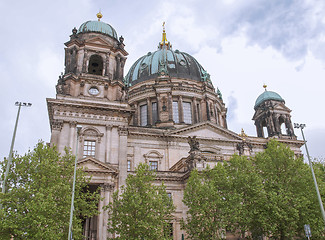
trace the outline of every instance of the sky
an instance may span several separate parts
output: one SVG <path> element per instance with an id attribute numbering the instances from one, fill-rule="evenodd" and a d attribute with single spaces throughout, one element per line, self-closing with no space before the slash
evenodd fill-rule
<path id="1" fill-rule="evenodd" d="M 140 57 L 156 50 L 162 34 L 162 23 L 166 22 L 167 39 L 171 42 L 174 50 L 178 49 L 195 57 L 210 75 L 215 88 L 219 87 L 228 111 L 228 129 L 238 133 L 243 129 L 249 136 L 257 136 L 253 120 L 255 99 L 264 91 L 262 85 L 266 84 L 268 90 L 277 92 L 285 100 L 286 106 L 291 109 L 292 123 L 306 123 L 304 131 L 310 155 L 314 158 L 325 159 L 325 116 L 323 95 L 325 88 L 325 0 L 169 0 L 144 1 L 124 0 L 55 0 L 36 0 L 30 1 L 17 0 L 13 1 L 0 1 L 0 80 L 2 87 L 0 98 L 0 159 L 8 156 L 18 108 L 14 105 L 16 101 L 32 103 L 32 107 L 21 108 L 14 150 L 19 154 L 23 154 L 34 147 L 40 140 L 50 142 L 50 129 L 46 102 L 46 98 L 55 98 L 55 86 L 59 76 L 64 70 L 64 43 L 68 41 L 74 27 L 78 28 L 83 22 L 96 19 L 96 13 L 100 10 L 103 15 L 102 21 L 110 24 L 117 32 L 118 36 L 123 36 L 126 50 L 129 54 L 125 68 L 125 75 L 134 62 Z M 294 129 L 298 139 L 303 139 L 299 129 Z"/>

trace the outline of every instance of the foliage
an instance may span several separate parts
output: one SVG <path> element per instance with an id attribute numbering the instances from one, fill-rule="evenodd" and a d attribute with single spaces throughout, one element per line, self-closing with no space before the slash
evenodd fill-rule
<path id="1" fill-rule="evenodd" d="M 263 181 L 260 175 L 255 170 L 253 163 L 247 157 L 243 156 L 234 155 L 229 162 L 223 164 L 228 174 L 231 185 L 229 191 L 240 199 L 234 207 L 233 205 L 234 213 L 233 218 L 227 228 L 233 232 L 237 231 L 243 238 L 249 230 L 253 236 L 261 236 L 267 222 L 266 218 L 263 213 L 265 210 L 265 205 L 267 201 L 266 194 L 263 188 Z"/>
<path id="2" fill-rule="evenodd" d="M 232 194 L 229 190 L 231 187 L 231 182 L 227 172 L 222 164 L 218 164 L 214 169 L 207 169 L 200 174 L 197 170 L 193 171 L 188 181 L 183 200 L 185 204 L 189 207 L 187 221 L 182 223 L 183 228 L 186 229 L 190 239 L 221 239 L 225 234 L 223 230 L 229 225 L 234 215 L 235 206 L 239 205 L 238 195 Z"/>
<path id="3" fill-rule="evenodd" d="M 291 239 L 298 236 L 302 236 L 304 232 L 303 228 L 304 224 L 310 224 L 314 237 L 320 236 L 323 230 L 323 226 L 316 194 L 315 189 L 309 167 L 304 163 L 302 158 L 296 159 L 292 150 L 288 147 L 280 143 L 275 140 L 271 140 L 268 144 L 264 152 L 257 154 L 253 160 L 256 170 L 263 180 L 263 186 L 266 194 L 267 200 L 264 213 L 267 225 L 264 229 L 264 234 L 271 236 L 275 239 Z"/>
<path id="4" fill-rule="evenodd" d="M 120 235 L 116 239 L 124 240 L 147 239 L 169 239 L 169 224 L 172 220 L 172 216 L 171 213 L 175 210 L 171 200 L 168 196 L 164 184 L 158 186 L 153 184 L 155 177 L 155 173 L 149 170 L 149 166 L 145 164 L 140 164 L 136 170 L 136 174 L 134 175 L 129 174 L 126 180 L 126 185 L 121 187 L 121 192 L 117 191 L 113 193 L 113 202 L 108 205 L 107 208 L 110 214 L 109 225 L 109 232 Z"/>
<path id="5" fill-rule="evenodd" d="M 322 238 L 323 231 L 323 224 L 309 167 L 301 158 L 297 159 L 290 148 L 274 140 L 270 140 L 265 150 L 251 159 L 242 156 L 234 155 L 229 162 L 217 164 L 215 168 L 205 170 L 200 173 L 196 170 L 192 171 L 185 190 L 183 200 L 189 209 L 183 227 L 187 232 L 191 239 L 222 239 L 221 231 L 226 229 L 236 233 L 241 237 L 257 239 L 261 236 L 266 236 L 272 239 L 291 239 L 304 236 L 303 224 L 310 224 L 314 239 Z M 324 176 L 320 182 L 320 189 L 324 194 Z M 323 169 L 319 168 L 315 172 L 319 175 Z"/>
<path id="6" fill-rule="evenodd" d="M 40 142 L 34 149 L 23 156 L 17 156 L 13 159 L 6 186 L 10 190 L 0 196 L 0 200 L 3 204 L 3 208 L 0 212 L 0 236 L 4 239 L 10 239 L 11 235 L 14 239 L 45 239 L 49 240 L 66 239 L 68 234 L 73 176 L 75 157 L 67 151 L 62 157 L 56 150 Z M 81 217 L 92 216 L 97 213 L 96 204 L 98 200 L 97 193 L 89 193 L 87 190 L 87 180 L 83 171 L 79 169 L 77 172 L 75 194 L 73 228 L 73 235 L 74 239 L 82 239 L 82 234 Z M 7 161 L 2 163 L 2 169 L 4 169 Z"/>

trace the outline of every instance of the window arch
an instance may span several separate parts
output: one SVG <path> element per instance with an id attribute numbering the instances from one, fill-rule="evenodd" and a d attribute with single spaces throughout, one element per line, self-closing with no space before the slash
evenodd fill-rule
<path id="1" fill-rule="evenodd" d="M 102 75 L 103 69 L 103 61 L 101 56 L 97 55 L 93 55 L 90 57 L 88 69 L 88 73 L 96 75 Z"/>
<path id="2" fill-rule="evenodd" d="M 81 147 L 80 145 L 79 151 L 81 151 L 83 157 L 87 157 L 88 156 L 92 157 L 96 157 L 98 153 L 98 149 L 99 145 L 97 145 L 101 142 L 101 138 L 102 138 L 104 134 L 99 132 L 98 129 L 91 127 L 87 127 L 83 129 L 82 129 L 80 133 L 80 137 L 79 141 L 81 142 Z"/>
<path id="3" fill-rule="evenodd" d="M 279 122 L 280 130 L 282 135 L 286 135 L 287 134 L 287 130 L 284 117 L 282 116 L 280 116 L 278 120 Z"/>

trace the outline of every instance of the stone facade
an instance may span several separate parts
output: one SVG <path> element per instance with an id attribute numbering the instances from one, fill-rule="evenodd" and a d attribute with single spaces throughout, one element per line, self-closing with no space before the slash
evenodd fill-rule
<path id="1" fill-rule="evenodd" d="M 51 130 L 51 144 L 56 145 L 59 151 L 63 152 L 65 147 L 71 148 L 72 152 L 78 155 L 78 165 L 92 176 L 91 185 L 93 189 L 99 187 L 102 200 L 98 203 L 99 215 L 86 220 L 84 224 L 85 239 L 106 239 L 109 235 L 106 229 L 108 213 L 101 208 L 112 200 L 112 192 L 121 187 L 125 182 L 127 175 L 133 172 L 139 163 L 147 163 L 157 171 L 156 184 L 164 182 L 176 208 L 172 225 L 174 239 L 181 239 L 184 232 L 180 227 L 180 220 L 186 216 L 187 207 L 182 202 L 184 189 L 191 169 L 195 168 L 202 169 L 208 166 L 212 167 L 219 162 L 226 161 L 234 154 L 251 156 L 264 149 L 268 141 L 257 127 L 259 137 L 247 136 L 244 132 L 237 134 L 227 129 L 226 115 L 227 111 L 219 90 L 216 91 L 210 80 L 209 76 L 199 64 L 196 70 L 189 64 L 192 72 L 196 72 L 196 78 L 186 75 L 187 73 L 178 74 L 184 67 L 174 71 L 171 65 L 183 65 L 187 62 L 177 59 L 172 63 L 167 54 L 165 60 L 158 59 L 161 67 L 157 74 L 146 73 L 145 77 L 124 78 L 124 66 L 128 53 L 124 50 L 123 37 L 117 38 L 113 35 L 96 28 L 86 32 L 83 29 L 74 29 L 69 41 L 65 45 L 65 73 L 58 79 L 56 99 L 47 99 Z M 271 116 L 265 107 L 257 109 L 254 118 L 257 125 L 264 121 L 268 127 L 271 125 L 273 113 L 283 117 L 285 124 L 290 127 L 290 110 L 281 102 L 281 110 L 272 110 Z M 288 136 L 284 133 L 272 135 L 291 147 L 296 154 L 301 154 L 300 148 L 303 143 L 289 132 Z M 169 50 L 177 57 L 180 53 L 173 52 L 165 34 L 159 46 L 161 51 Z M 81 125 L 81 130 L 77 134 L 77 125 Z M 272 100 L 274 104 L 279 102 Z M 145 68 L 150 66 L 141 65 Z"/>

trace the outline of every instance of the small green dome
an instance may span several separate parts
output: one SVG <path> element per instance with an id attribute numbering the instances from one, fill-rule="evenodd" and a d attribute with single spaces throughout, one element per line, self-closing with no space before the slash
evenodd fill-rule
<path id="1" fill-rule="evenodd" d="M 277 93 L 272 91 L 269 91 L 265 90 L 256 100 L 254 108 L 255 109 L 264 102 L 268 100 L 274 100 L 282 102 L 285 102 L 283 98 Z"/>
<path id="2" fill-rule="evenodd" d="M 117 39 L 117 34 L 114 28 L 110 25 L 101 21 L 87 21 L 80 26 L 77 33 L 96 32 L 102 33 L 103 34 L 108 35 L 116 39 Z"/>

